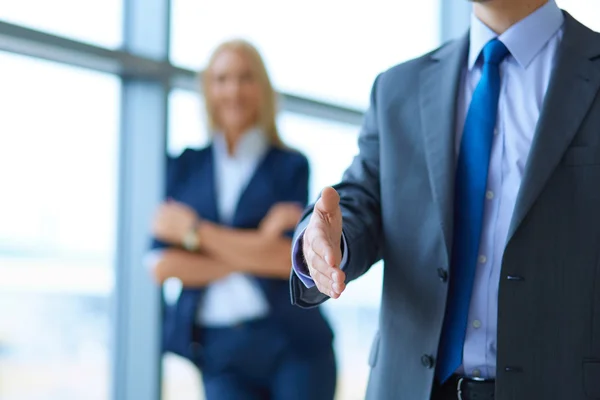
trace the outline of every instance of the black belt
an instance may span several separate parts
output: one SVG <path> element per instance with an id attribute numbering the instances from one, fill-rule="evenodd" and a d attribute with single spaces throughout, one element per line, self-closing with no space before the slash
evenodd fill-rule
<path id="1" fill-rule="evenodd" d="M 485 380 L 474 378 L 463 377 L 458 375 L 453 375 L 442 385 L 438 385 L 434 390 L 434 394 L 433 399 L 456 400 L 493 400 L 495 395 L 495 380 Z"/>

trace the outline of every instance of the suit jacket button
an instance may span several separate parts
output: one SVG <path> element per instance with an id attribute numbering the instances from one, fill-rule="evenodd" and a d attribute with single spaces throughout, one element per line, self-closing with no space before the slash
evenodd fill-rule
<path id="1" fill-rule="evenodd" d="M 447 282 L 448 278 L 448 272 L 446 269 L 442 268 L 438 268 L 437 272 L 439 277 L 442 282 Z"/>
<path id="2" fill-rule="evenodd" d="M 421 362 L 423 366 L 430 369 L 433 368 L 434 364 L 434 358 L 430 355 L 423 355 L 421 358 Z"/>

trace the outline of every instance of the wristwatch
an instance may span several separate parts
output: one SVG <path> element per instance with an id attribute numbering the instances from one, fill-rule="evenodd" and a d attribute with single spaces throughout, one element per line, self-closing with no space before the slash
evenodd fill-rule
<path id="1" fill-rule="evenodd" d="M 182 244 L 184 248 L 189 251 L 194 252 L 198 250 L 200 246 L 200 241 L 198 231 L 199 222 L 195 222 L 185 234 L 182 240 Z"/>

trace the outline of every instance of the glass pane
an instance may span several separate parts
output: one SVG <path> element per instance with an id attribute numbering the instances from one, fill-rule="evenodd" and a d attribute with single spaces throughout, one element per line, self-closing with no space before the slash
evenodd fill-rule
<path id="1" fill-rule="evenodd" d="M 303 2 L 301 7 L 292 7 L 289 3 L 266 0 L 245 1 L 239 0 L 204 1 L 190 0 L 173 0 L 171 57 L 174 63 L 196 69 L 203 68 L 213 47 L 225 39 L 237 36 L 251 40 L 263 53 L 276 87 L 280 90 L 350 106 L 367 107 L 371 84 L 378 73 L 395 64 L 431 50 L 439 43 L 439 0 L 426 0 L 407 2 L 380 0 L 349 2 L 341 0 L 310 0 Z"/>
<path id="2" fill-rule="evenodd" d="M 208 144 L 209 138 L 206 127 L 206 121 L 203 100 L 197 93 L 184 90 L 173 90 L 169 97 L 169 131 L 167 145 L 169 155 L 173 156 L 177 156 L 187 147 L 196 148 L 200 148 Z"/>
<path id="3" fill-rule="evenodd" d="M 558 6 L 570 13 L 575 18 L 589 28 L 598 32 L 600 32 L 600 1 L 596 0 L 555 0 Z"/>
<path id="4" fill-rule="evenodd" d="M 4 73 L 0 75 L 0 108 L 8 111 L 0 119 L 0 184 L 4 194 L 0 202 L 0 339 L 0 397 L 4 400 L 38 399 L 51 400 L 108 399 L 110 395 L 111 316 L 109 311 L 114 281 L 113 276 L 120 85 L 115 77 L 0 52 L 0 62 Z"/>
<path id="5" fill-rule="evenodd" d="M 309 158 L 311 169 L 311 201 L 316 200 L 321 190 L 326 186 L 330 186 L 339 182 L 345 169 L 349 166 L 353 158 L 358 152 L 357 142 L 359 130 L 358 126 L 317 119 L 294 113 L 282 112 L 278 120 L 282 138 L 286 144 L 301 151 Z"/>
<path id="6" fill-rule="evenodd" d="M 38 30 L 46 31 L 50 33 L 111 48 L 119 47 L 122 42 L 122 0 L 25 0 L 5 0 L 0 3 L 0 19 L 10 23 L 22 25 Z"/>

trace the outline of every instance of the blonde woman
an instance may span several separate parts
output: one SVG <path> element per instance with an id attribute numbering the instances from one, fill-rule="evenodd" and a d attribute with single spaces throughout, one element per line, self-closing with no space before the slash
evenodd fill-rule
<path id="1" fill-rule="evenodd" d="M 154 275 L 160 284 L 169 278 L 178 278 L 184 287 L 176 303 L 165 306 L 163 340 L 165 349 L 188 358 L 201 369 L 207 400 L 259 400 L 332 400 L 336 383 L 336 367 L 330 327 L 318 308 L 302 310 L 291 305 L 289 295 L 291 234 L 308 200 L 309 165 L 305 156 L 296 151 L 286 148 L 279 137 L 275 120 L 276 97 L 259 51 L 246 41 L 235 40 L 221 44 L 214 52 L 202 77 L 209 128 L 213 136 L 209 146 L 200 150 L 187 149 L 177 158 L 169 160 L 167 179 L 167 200 L 158 211 L 153 225 L 154 249 L 161 250 L 154 266 Z"/>

